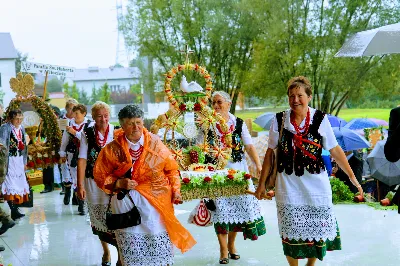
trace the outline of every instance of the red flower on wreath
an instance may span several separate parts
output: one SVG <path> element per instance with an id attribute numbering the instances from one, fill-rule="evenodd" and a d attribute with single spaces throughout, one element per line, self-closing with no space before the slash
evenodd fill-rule
<path id="1" fill-rule="evenodd" d="M 251 175 L 247 173 L 244 175 L 245 180 L 246 179 L 247 180 L 251 178 Z"/>
<path id="2" fill-rule="evenodd" d="M 50 164 L 51 163 L 51 159 L 47 157 L 48 158 L 44 158 L 45 165 L 46 164 Z"/>
<path id="3" fill-rule="evenodd" d="M 183 183 L 187 184 L 190 183 L 190 179 L 186 177 L 182 179 Z"/>
<path id="4" fill-rule="evenodd" d="M 54 163 L 58 163 L 59 159 L 56 157 L 54 157 L 53 160 Z"/>
<path id="5" fill-rule="evenodd" d="M 234 176 L 230 174 L 226 176 L 228 177 L 227 178 L 231 180 L 235 179 L 234 178 Z"/>
<path id="6" fill-rule="evenodd" d="M 200 111 L 201 109 L 201 104 L 199 103 L 195 103 L 194 106 L 194 111 Z"/>
<path id="7" fill-rule="evenodd" d="M 31 168 L 34 167 L 34 162 L 33 161 L 29 161 L 27 164 L 27 167 Z"/>
<path id="8" fill-rule="evenodd" d="M 208 183 L 212 181 L 211 177 L 207 176 L 204 178 L 204 182 Z"/>
<path id="9" fill-rule="evenodd" d="M 186 105 L 182 103 L 183 104 L 180 104 L 179 108 L 181 111 L 185 111 L 186 109 Z"/>
<path id="10" fill-rule="evenodd" d="M 41 163 L 42 165 L 42 160 L 38 158 L 35 160 L 35 163 L 40 165 Z"/>
<path id="11" fill-rule="evenodd" d="M 209 171 L 214 171 L 216 169 L 212 166 L 209 166 L 207 167 Z"/>

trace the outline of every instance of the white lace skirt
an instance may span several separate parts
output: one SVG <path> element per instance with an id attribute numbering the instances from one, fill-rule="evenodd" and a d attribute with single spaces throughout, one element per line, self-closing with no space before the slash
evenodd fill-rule
<path id="1" fill-rule="evenodd" d="M 109 230 L 108 231 L 105 221 L 107 206 L 108 208 L 109 196 L 105 192 L 100 189 L 92 178 L 85 178 L 85 182 L 86 198 L 90 219 L 91 225 L 97 230 L 103 232 L 113 232 Z"/>
<path id="2" fill-rule="evenodd" d="M 254 222 L 262 217 L 261 212 L 261 206 L 258 200 L 254 196 L 250 195 L 239 195 L 241 196 L 224 197 L 220 197 L 215 200 L 216 210 L 212 212 L 212 221 L 215 223 L 235 223 Z M 254 185 L 252 183 L 248 186 L 250 190 L 254 191 Z"/>
<path id="3" fill-rule="evenodd" d="M 11 156 L 10 155 L 8 163 L 8 171 L 4 181 L 1 186 L 2 194 L 5 195 L 17 195 L 22 196 L 30 193 L 29 189 L 29 185 L 27 181 L 24 169 L 24 165 L 23 156 L 17 156 L 19 157 Z"/>
<path id="4" fill-rule="evenodd" d="M 318 174 L 311 174 L 306 171 L 304 175 L 300 177 L 293 175 L 288 175 L 284 173 L 278 173 L 276 187 L 276 200 L 279 229 L 280 234 L 283 238 L 287 238 L 291 240 L 322 240 L 326 241 L 328 239 L 333 241 L 337 234 L 337 227 L 336 218 L 333 211 L 332 196 L 332 192 L 328 176 L 325 171 Z"/>
<path id="5" fill-rule="evenodd" d="M 130 190 L 130 194 L 141 215 L 141 224 L 137 226 L 116 230 L 115 232 L 119 250 L 122 258 L 123 265 L 136 266 L 144 265 L 149 266 L 172 265 L 174 261 L 173 258 L 173 246 L 161 217 L 157 210 L 148 202 L 148 200 L 135 190 Z M 133 204 L 127 195 L 121 200 L 117 200 L 116 194 L 112 199 L 112 211 L 116 214 L 125 213 L 131 210 L 133 206 Z"/>

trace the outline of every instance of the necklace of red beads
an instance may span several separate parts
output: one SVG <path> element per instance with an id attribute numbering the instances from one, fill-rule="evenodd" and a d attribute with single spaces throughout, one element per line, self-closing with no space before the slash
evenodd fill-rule
<path id="1" fill-rule="evenodd" d="M 104 135 L 104 137 L 102 140 L 100 137 L 99 132 L 96 128 L 95 130 L 95 134 L 96 142 L 100 147 L 104 147 L 107 141 L 108 136 L 109 132 L 109 125 L 108 125 Z"/>
<path id="2" fill-rule="evenodd" d="M 143 146 L 139 146 L 141 147 L 137 150 L 136 151 L 130 148 L 129 151 L 129 152 L 131 156 L 133 161 L 135 161 L 139 158 L 143 151 Z"/>
<path id="3" fill-rule="evenodd" d="M 294 127 L 296 131 L 296 134 L 300 136 L 305 136 L 308 132 L 309 127 L 310 123 L 310 110 L 308 109 L 304 126 L 302 127 L 298 126 L 294 118 L 294 114 L 293 117 L 291 114 L 290 119 L 291 124 L 294 126 Z M 300 132 L 303 131 L 303 133 Z"/>

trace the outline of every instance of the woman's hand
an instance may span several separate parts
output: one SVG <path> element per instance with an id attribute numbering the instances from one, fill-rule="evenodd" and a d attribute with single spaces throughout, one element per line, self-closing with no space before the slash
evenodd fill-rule
<path id="1" fill-rule="evenodd" d="M 361 185 L 358 185 L 357 187 L 358 191 L 360 194 L 361 195 L 364 197 L 364 193 L 362 188 Z"/>
<path id="2" fill-rule="evenodd" d="M 77 189 L 77 195 L 80 200 L 84 200 L 86 197 L 86 192 L 84 187 L 82 186 L 78 186 Z"/>
<path id="3" fill-rule="evenodd" d="M 76 131 L 71 127 L 70 126 L 66 126 L 66 128 L 67 132 L 75 136 L 76 135 Z"/>
<path id="4" fill-rule="evenodd" d="M 173 193 L 172 202 L 172 203 L 177 204 L 181 204 L 183 203 L 181 195 L 178 193 Z"/>
<path id="5" fill-rule="evenodd" d="M 116 188 L 119 189 L 133 190 L 138 184 L 137 182 L 128 178 L 121 178 L 123 179 L 118 179 L 116 182 Z"/>
<path id="6" fill-rule="evenodd" d="M 254 195 L 258 200 L 261 200 L 263 195 L 267 192 L 266 191 L 265 184 L 259 182 L 259 183 L 255 192 Z"/>
<path id="7" fill-rule="evenodd" d="M 260 163 L 256 165 L 257 174 L 257 178 L 260 178 L 262 169 L 262 165 Z"/>

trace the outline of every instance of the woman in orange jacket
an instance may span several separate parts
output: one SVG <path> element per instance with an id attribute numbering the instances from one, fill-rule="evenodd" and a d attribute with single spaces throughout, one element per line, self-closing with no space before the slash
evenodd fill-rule
<path id="1" fill-rule="evenodd" d="M 136 105 L 129 105 L 120 110 L 118 116 L 122 129 L 116 131 L 113 141 L 100 151 L 94 170 L 95 183 L 108 194 L 114 194 L 125 190 L 131 196 L 141 215 L 141 225 L 116 230 L 116 237 L 123 265 L 173 265 L 173 245 L 183 252 L 187 251 L 196 243 L 192 236 L 180 223 L 175 216 L 172 203 L 181 203 L 180 186 L 180 181 L 177 164 L 167 147 L 163 144 L 159 138 L 146 130 L 143 126 L 143 111 Z M 125 196 L 120 200 L 114 195 L 111 201 L 111 207 L 114 214 L 126 213 L 132 209 L 133 205 L 129 197 Z"/>

